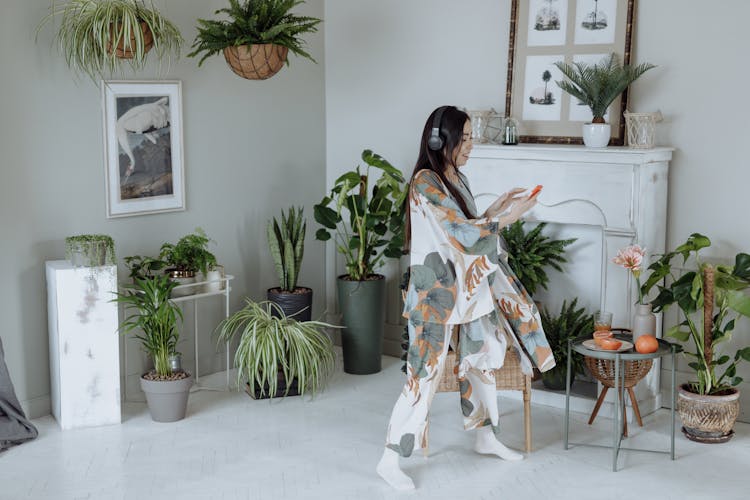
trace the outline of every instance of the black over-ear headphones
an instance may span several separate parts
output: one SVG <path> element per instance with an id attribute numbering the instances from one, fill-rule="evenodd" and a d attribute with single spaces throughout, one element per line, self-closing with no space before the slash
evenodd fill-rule
<path id="1" fill-rule="evenodd" d="M 441 106 L 436 112 L 434 117 L 430 136 L 427 142 L 428 148 L 433 151 L 437 151 L 443 148 L 444 142 L 443 138 L 441 137 L 440 130 L 442 118 L 443 114 L 448 107 L 449 106 Z"/>

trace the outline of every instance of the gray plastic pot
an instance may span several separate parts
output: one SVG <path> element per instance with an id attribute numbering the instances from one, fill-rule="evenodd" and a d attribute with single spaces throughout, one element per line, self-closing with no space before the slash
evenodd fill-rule
<path id="1" fill-rule="evenodd" d="M 157 381 L 147 380 L 142 377 L 140 379 L 142 389 L 146 396 L 148 406 L 152 419 L 157 422 L 173 422 L 185 418 L 188 399 L 190 389 L 193 384 L 193 376 L 182 379 L 170 381 Z"/>

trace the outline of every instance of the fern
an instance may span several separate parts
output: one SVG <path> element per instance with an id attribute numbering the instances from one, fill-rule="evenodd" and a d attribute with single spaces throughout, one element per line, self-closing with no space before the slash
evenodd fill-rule
<path id="1" fill-rule="evenodd" d="M 547 223 L 542 222 L 526 234 L 524 230 L 524 222 L 520 220 L 502 229 L 502 235 L 506 243 L 506 248 L 508 252 L 508 263 L 529 294 L 534 295 L 539 287 L 547 289 L 549 279 L 545 270 L 548 266 L 560 272 L 564 271 L 560 265 L 568 261 L 564 256 L 566 247 L 576 241 L 576 239 L 554 240 L 541 233 Z"/>
<path id="2" fill-rule="evenodd" d="M 540 312 L 542 326 L 557 364 L 562 370 L 567 366 L 568 340 L 590 334 L 594 329 L 594 319 L 593 314 L 587 313 L 583 307 L 577 308 L 577 298 L 574 298 L 569 304 L 564 300 L 560 312 L 557 316 L 553 316 L 544 307 Z M 573 376 L 584 372 L 584 363 L 581 354 L 573 353 L 571 367 Z"/>
<path id="3" fill-rule="evenodd" d="M 199 61 L 199 67 L 209 57 L 217 54 L 227 47 L 256 44 L 274 44 L 286 47 L 296 55 L 315 61 L 304 48 L 304 41 L 299 37 L 302 33 L 317 32 L 317 26 L 322 20 L 313 17 L 292 15 L 289 11 L 297 5 L 304 3 L 303 0 L 238 0 L 229 0 L 229 7 L 217 10 L 215 14 L 225 14 L 229 17 L 227 21 L 198 19 L 198 33 L 191 47 L 193 51 L 187 55 L 193 57 L 203 54 Z"/>

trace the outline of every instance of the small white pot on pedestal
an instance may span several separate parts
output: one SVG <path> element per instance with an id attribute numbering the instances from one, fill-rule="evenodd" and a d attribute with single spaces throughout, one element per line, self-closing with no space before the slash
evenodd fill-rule
<path id="1" fill-rule="evenodd" d="M 603 148 L 608 146 L 611 134 L 611 125 L 606 123 L 587 123 L 583 125 L 583 141 L 586 147 L 595 148 Z"/>

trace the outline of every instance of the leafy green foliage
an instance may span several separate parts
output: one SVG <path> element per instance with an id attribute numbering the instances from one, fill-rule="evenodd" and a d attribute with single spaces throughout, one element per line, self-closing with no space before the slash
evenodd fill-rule
<path id="1" fill-rule="evenodd" d="M 110 236 L 101 234 L 85 234 L 83 235 L 70 236 L 65 238 L 66 254 L 66 259 L 71 260 L 74 253 L 79 253 L 83 255 L 84 263 L 87 267 L 92 267 L 99 266 L 102 261 L 108 265 L 114 265 L 116 262 L 114 246 L 114 241 Z"/>
<path id="2" fill-rule="evenodd" d="M 280 224 L 275 217 L 267 225 L 267 237 L 270 251 L 279 280 L 280 290 L 290 292 L 295 291 L 304 252 L 304 241 L 306 230 L 306 222 L 303 215 L 303 208 L 290 207 L 286 215 L 282 209 Z"/>
<path id="3" fill-rule="evenodd" d="M 527 234 L 524 230 L 524 221 L 520 220 L 502 229 L 501 233 L 507 245 L 508 257 L 508 263 L 529 294 L 533 295 L 539 287 L 547 289 L 549 279 L 544 268 L 549 266 L 562 273 L 561 264 L 568 261 L 564 256 L 565 247 L 573 243 L 577 239 L 554 240 L 542 234 L 546 223 L 540 223 Z"/>
<path id="4" fill-rule="evenodd" d="M 176 348 L 179 337 L 177 321 L 182 319 L 182 311 L 175 303 L 170 300 L 170 295 L 176 284 L 165 275 L 159 275 L 151 279 L 136 279 L 134 289 L 127 289 L 122 292 L 116 292 L 117 296 L 113 301 L 125 304 L 126 317 L 120 325 L 120 332 L 124 334 L 136 330 L 141 332 L 133 334 L 141 343 L 143 349 L 153 360 L 156 372 L 160 375 L 168 375 L 172 373 L 169 362 L 169 357 L 177 353 Z"/>
<path id="5" fill-rule="evenodd" d="M 655 312 L 662 311 L 676 303 L 682 313 L 683 321 L 669 329 L 666 335 L 683 342 L 693 341 L 695 352 L 685 352 L 693 361 L 687 364 L 696 372 L 697 380 L 690 383 L 692 391 L 699 394 L 716 394 L 739 384 L 743 379 L 737 375 L 737 364 L 743 360 L 750 361 L 750 347 L 739 348 L 733 357 L 723 354 L 716 357 L 715 349 L 717 345 L 730 339 L 738 316 L 750 317 L 750 298 L 744 291 L 750 287 L 750 255 L 743 253 L 736 254 L 734 266 L 712 266 L 701 261 L 699 251 L 712 245 L 706 236 L 694 232 L 685 243 L 663 255 L 649 266 L 650 275 L 642 287 L 644 295 L 657 285 L 659 293 L 651 303 Z M 695 319 L 696 313 L 704 308 L 704 274 L 707 269 L 713 270 L 714 279 L 714 306 L 712 327 L 710 332 L 704 332 L 702 317 Z M 681 255 L 683 266 L 691 256 L 695 258 L 697 269 L 678 276 L 674 272 L 671 261 Z M 670 285 L 661 285 L 666 277 L 670 279 Z M 720 367 L 724 367 L 722 375 L 716 371 Z"/>
<path id="6" fill-rule="evenodd" d="M 336 249 L 345 257 L 347 273 L 350 279 L 359 281 L 364 280 L 378 268 L 386 257 L 397 258 L 401 256 L 404 243 L 404 203 L 407 193 L 401 172 L 380 156 L 369 150 L 364 150 L 361 157 L 367 166 L 363 173 L 358 165 L 355 170 L 344 173 L 335 182 L 330 194 L 314 207 L 314 219 L 324 227 L 315 232 L 317 240 L 328 241 L 335 234 Z M 371 183 L 370 167 L 381 170 L 382 174 L 372 186 L 372 193 L 369 187 Z"/>
<path id="7" fill-rule="evenodd" d="M 308 391 L 314 394 L 322 388 L 335 367 L 335 356 L 331 339 L 321 329 L 335 326 L 317 321 L 297 321 L 290 317 L 286 317 L 279 306 L 270 302 L 257 303 L 245 298 L 246 305 L 221 323 L 217 328 L 219 340 L 227 343 L 239 334 L 239 343 L 235 356 L 234 363 L 238 370 L 238 388 L 244 376 L 248 381 L 251 392 L 255 392 L 258 386 L 261 394 L 275 395 L 278 388 L 278 372 L 282 372 L 287 383 L 285 396 L 288 392 L 292 381 L 297 378 L 300 395 Z"/>
<path id="8" fill-rule="evenodd" d="M 577 308 L 577 297 L 568 304 L 564 300 L 559 314 L 555 317 L 544 308 L 539 312 L 543 329 L 546 335 L 555 360 L 558 366 L 566 368 L 568 357 L 568 341 L 581 336 L 590 335 L 594 330 L 594 319 L 593 314 L 587 313 L 584 308 Z M 584 373 L 584 364 L 583 357 L 579 354 L 574 352 L 571 362 L 572 376 Z"/>
<path id="9" fill-rule="evenodd" d="M 226 14 L 231 20 L 225 21 L 198 19 L 198 33 L 192 45 L 193 51 L 187 55 L 193 57 L 203 54 L 199 62 L 199 67 L 209 57 L 217 54 L 227 47 L 256 44 L 274 44 L 286 47 L 296 55 L 315 61 L 304 49 L 304 41 L 299 35 L 310 32 L 317 32 L 317 26 L 322 20 L 312 17 L 292 15 L 289 11 L 296 6 L 305 2 L 298 0 L 229 0 L 229 7 L 216 10 L 215 14 Z"/>
<path id="10" fill-rule="evenodd" d="M 147 256 L 136 255 L 124 257 L 125 264 L 129 271 L 129 277 L 135 279 L 146 279 L 154 276 L 154 272 L 162 269 L 167 265 L 164 261 L 160 259 Z"/>
<path id="11" fill-rule="evenodd" d="M 177 244 L 165 243 L 161 246 L 160 253 L 160 259 L 164 260 L 166 264 L 178 270 L 195 272 L 200 271 L 205 274 L 210 269 L 217 264 L 216 258 L 208 249 L 208 245 L 211 240 L 207 236 L 203 228 L 197 227 L 194 233 L 186 235 L 179 240 Z"/>
<path id="12" fill-rule="evenodd" d="M 95 81 L 115 72 L 123 61 L 127 62 L 133 70 L 143 69 L 146 62 L 147 41 L 141 28 L 141 23 L 145 23 L 153 37 L 153 48 L 159 60 L 165 57 L 169 60 L 172 53 L 178 58 L 183 39 L 177 27 L 163 16 L 150 1 L 148 8 L 144 2 L 133 0 L 66 0 L 62 6 L 53 0 L 50 13 L 40 23 L 37 29 L 37 34 L 46 23 L 59 16 L 62 20 L 56 36 L 61 51 L 64 55 L 68 66 L 77 72 L 86 74 Z M 133 57 L 128 59 L 118 58 L 115 48 L 123 42 L 123 48 L 133 52 Z"/>
<path id="13" fill-rule="evenodd" d="M 610 104 L 634 81 L 647 71 L 655 67 L 655 66 L 646 62 L 634 67 L 629 65 L 620 65 L 619 58 L 615 53 L 611 53 L 607 58 L 596 64 L 577 62 L 570 64 L 559 61 L 554 64 L 569 80 L 555 82 L 560 88 L 590 107 L 594 118 L 594 122 L 603 123 L 603 118 Z"/>

